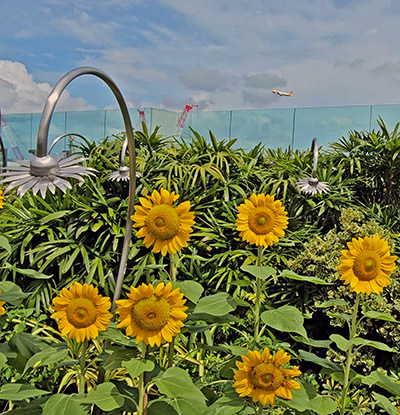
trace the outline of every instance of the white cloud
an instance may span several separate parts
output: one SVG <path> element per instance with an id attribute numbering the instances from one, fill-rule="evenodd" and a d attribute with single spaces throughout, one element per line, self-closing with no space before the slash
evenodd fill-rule
<path id="1" fill-rule="evenodd" d="M 31 74 L 29 74 L 26 68 L 22 63 L 5 60 L 0 60 L 0 95 L 1 99 L 0 104 L 3 113 L 40 112 L 43 108 L 47 98 L 51 90 L 51 86 L 47 83 L 42 83 L 36 82 Z M 87 104 L 83 98 L 72 98 L 68 91 L 64 91 L 56 108 L 58 110 L 86 110 L 96 108 Z"/>
<path id="2" fill-rule="evenodd" d="M 255 88 L 268 89 L 275 88 L 285 86 L 287 85 L 287 80 L 278 76 L 278 75 L 271 73 L 259 73 L 255 74 L 245 75 L 244 78 L 245 86 Z"/>
<path id="3" fill-rule="evenodd" d="M 110 46 L 115 45 L 113 33 L 119 28 L 119 24 L 112 20 L 102 22 L 85 12 L 80 10 L 75 10 L 72 16 L 61 18 L 56 22 L 60 30 L 72 37 L 77 39 L 85 44 L 93 45 Z"/>
<path id="4" fill-rule="evenodd" d="M 263 89 L 259 90 L 254 89 L 250 90 L 243 90 L 243 102 L 247 107 L 256 108 L 266 108 L 269 104 L 278 102 L 278 97 L 274 95 L 270 91 Z"/>
<path id="5" fill-rule="evenodd" d="M 228 80 L 226 76 L 218 71 L 209 69 L 202 67 L 204 68 L 196 68 L 188 70 L 184 72 L 178 76 L 179 81 L 188 89 L 206 91 L 210 92 L 211 91 L 223 90 L 226 89 L 227 82 Z"/>

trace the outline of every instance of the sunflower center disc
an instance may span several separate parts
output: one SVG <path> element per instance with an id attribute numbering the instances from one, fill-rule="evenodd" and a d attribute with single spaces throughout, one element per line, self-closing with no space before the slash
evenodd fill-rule
<path id="1" fill-rule="evenodd" d="M 261 226 L 265 225 L 267 221 L 267 218 L 263 217 L 265 216 L 261 216 L 257 219 L 257 223 Z"/>
<path id="2" fill-rule="evenodd" d="M 249 228 L 257 235 L 263 235 L 268 233 L 272 231 L 275 223 L 275 215 L 273 211 L 267 207 L 261 206 L 255 209 L 249 216 L 248 221 Z"/>
<path id="3" fill-rule="evenodd" d="M 277 389 L 282 383 L 284 379 L 282 372 L 275 364 L 271 363 L 261 363 L 256 366 L 250 371 L 249 376 L 251 383 L 258 388 L 269 391 L 273 391 Z"/>
<path id="4" fill-rule="evenodd" d="M 375 252 L 371 251 L 366 251 L 359 254 L 355 259 L 353 265 L 353 271 L 356 277 L 360 280 L 365 281 L 369 281 L 374 279 L 378 274 L 380 270 L 380 258 Z"/>
<path id="5" fill-rule="evenodd" d="M 133 306 L 132 311 L 132 318 L 138 327 L 144 330 L 150 331 L 159 330 L 163 328 L 166 324 L 170 316 L 170 306 L 167 300 L 162 297 L 153 296 L 151 297 L 144 298 L 140 300 Z"/>
<path id="6" fill-rule="evenodd" d="M 97 310 L 95 305 L 90 299 L 84 298 L 74 298 L 66 308 L 66 312 L 67 318 L 70 324 L 76 328 L 85 328 L 95 323 L 97 315 Z"/>
<path id="7" fill-rule="evenodd" d="M 150 233 L 158 239 L 161 240 L 168 240 L 172 238 L 177 234 L 180 223 L 178 215 L 175 208 L 166 204 L 162 204 L 153 207 L 148 213 L 145 220 L 146 225 Z"/>

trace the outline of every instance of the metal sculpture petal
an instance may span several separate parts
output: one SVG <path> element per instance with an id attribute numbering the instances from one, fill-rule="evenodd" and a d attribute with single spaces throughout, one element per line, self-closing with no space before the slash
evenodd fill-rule
<path id="1" fill-rule="evenodd" d="M 129 168 L 125 166 L 121 166 L 119 169 L 119 170 L 112 172 L 109 176 L 109 180 L 112 181 L 118 181 L 116 182 L 123 181 L 129 181 L 130 176 L 129 173 Z"/>
<path id="2" fill-rule="evenodd" d="M 67 188 L 71 189 L 72 185 L 64 178 L 73 178 L 84 182 L 83 176 L 87 176 L 94 175 L 95 169 L 78 164 L 87 159 L 78 155 L 73 155 L 67 158 L 62 158 L 63 154 L 55 158 L 51 157 L 52 163 L 48 163 L 46 172 L 46 166 L 43 166 L 45 170 L 41 175 L 33 174 L 31 164 L 28 160 L 17 160 L 18 166 L 8 167 L 6 173 L 2 173 L 3 178 L 0 183 L 8 183 L 5 193 L 17 187 L 17 195 L 21 197 L 28 191 L 32 189 L 33 194 L 40 192 L 44 199 L 47 189 L 54 194 L 57 187 L 65 193 Z"/>
<path id="3" fill-rule="evenodd" d="M 109 176 L 108 180 L 113 181 L 129 181 L 130 179 L 130 175 L 129 168 L 125 166 L 125 160 L 128 141 L 126 137 L 122 145 L 120 157 L 120 166 L 118 170 L 111 173 Z M 135 173 L 136 177 L 140 177 L 142 175 L 136 171 Z"/>
<path id="4" fill-rule="evenodd" d="M 312 177 L 308 177 L 306 178 L 300 179 L 297 183 L 299 190 L 304 193 L 314 195 L 320 193 L 318 194 L 328 193 L 330 192 L 330 188 L 327 182 L 321 182 L 316 178 Z"/>
<path id="5" fill-rule="evenodd" d="M 317 177 L 318 153 L 318 149 L 317 140 L 315 137 L 312 142 L 311 150 L 312 150 L 314 154 L 313 167 L 312 177 L 308 177 L 298 180 L 297 184 L 299 191 L 304 193 L 313 195 L 317 194 L 330 193 L 330 188 L 327 182 L 321 182 Z"/>

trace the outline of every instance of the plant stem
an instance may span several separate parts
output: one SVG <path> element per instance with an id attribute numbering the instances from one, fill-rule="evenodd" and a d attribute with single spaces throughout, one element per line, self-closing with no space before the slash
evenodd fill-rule
<path id="1" fill-rule="evenodd" d="M 146 415 L 147 413 L 147 398 L 146 385 L 147 381 L 146 376 L 146 372 L 144 372 L 139 376 L 138 393 L 138 408 L 137 406 L 138 411 L 138 415 Z M 146 360 L 148 353 L 148 347 L 147 345 L 143 347 L 142 352 L 142 358 Z"/>
<path id="2" fill-rule="evenodd" d="M 88 345 L 88 341 L 86 338 L 82 344 L 80 351 L 79 364 L 80 366 L 78 384 L 78 394 L 84 394 L 85 392 L 85 376 L 86 366 L 85 368 L 86 360 L 86 353 Z"/>
<path id="3" fill-rule="evenodd" d="M 178 259 L 177 254 L 172 254 L 171 252 L 170 257 L 170 270 L 169 275 L 172 282 L 176 281 L 177 269 L 178 263 Z M 168 348 L 168 367 L 172 367 L 173 365 L 174 351 L 175 342 L 175 338 L 172 338 L 172 341 L 169 343 Z"/>
<path id="4" fill-rule="evenodd" d="M 258 343 L 259 339 L 260 312 L 260 308 L 261 286 L 261 279 L 257 277 L 256 280 L 255 301 L 254 314 L 254 346 Z M 262 265 L 262 260 L 263 248 L 264 247 L 260 246 L 258 248 L 258 252 L 256 265 L 259 267 L 263 266 Z"/>
<path id="5" fill-rule="evenodd" d="M 166 367 L 172 367 L 173 365 L 174 355 L 175 337 L 173 337 L 171 342 L 168 345 L 168 366 Z"/>
<path id="6" fill-rule="evenodd" d="M 177 259 L 178 259 L 176 254 L 170 254 L 170 270 L 169 274 L 171 282 L 172 281 L 176 281 L 177 269 Z"/>
<path id="7" fill-rule="evenodd" d="M 349 379 L 353 354 L 352 356 L 353 346 L 351 343 L 347 352 L 345 365 L 344 372 L 343 387 L 341 397 L 340 415 L 342 415 L 345 413 L 345 409 L 346 399 L 348 394 L 349 384 Z M 360 300 L 360 294 L 357 294 L 355 302 L 353 309 L 350 328 L 349 339 L 350 343 L 356 336 L 357 324 L 357 317 Z"/>

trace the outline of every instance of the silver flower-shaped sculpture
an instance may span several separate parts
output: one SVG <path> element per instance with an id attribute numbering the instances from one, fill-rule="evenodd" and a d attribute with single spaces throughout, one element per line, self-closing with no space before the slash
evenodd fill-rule
<path id="1" fill-rule="evenodd" d="M 128 142 L 127 138 L 126 137 L 122 145 L 120 159 L 121 166 L 120 167 L 117 171 L 112 172 L 109 177 L 110 182 L 111 181 L 129 181 L 130 177 L 129 168 L 125 166 L 125 159 Z"/>
<path id="2" fill-rule="evenodd" d="M 109 180 L 112 181 L 118 181 L 116 182 L 123 181 L 129 181 L 130 176 L 129 173 L 129 168 L 125 166 L 121 166 L 119 169 L 113 172 L 109 175 Z"/>
<path id="3" fill-rule="evenodd" d="M 319 181 L 317 177 L 318 153 L 318 149 L 317 140 L 315 137 L 312 142 L 311 150 L 312 150 L 314 154 L 313 167 L 312 177 L 308 177 L 300 179 L 297 183 L 300 192 L 313 195 L 317 194 L 330 193 L 330 188 L 328 183 Z"/>
<path id="4" fill-rule="evenodd" d="M 329 193 L 330 189 L 329 185 L 325 182 L 321 182 L 315 177 L 308 177 L 306 178 L 300 179 L 297 183 L 298 186 L 300 191 L 305 193 L 308 194 L 314 195 L 318 193 L 322 194 L 325 193 Z"/>
<path id="5" fill-rule="evenodd" d="M 123 142 L 121 150 L 120 161 L 121 165 L 120 165 L 119 169 L 111 173 L 108 180 L 113 181 L 129 181 L 130 177 L 130 175 L 129 168 L 125 166 L 125 159 L 128 142 L 127 138 L 125 138 L 124 142 Z M 141 177 L 140 173 L 136 171 L 136 177 Z"/>
<path id="6" fill-rule="evenodd" d="M 31 161 L 25 160 L 17 160 L 18 166 L 8 167 L 8 172 L 2 174 L 3 178 L 0 183 L 9 183 L 4 192 L 17 188 L 17 196 L 23 196 L 28 190 L 32 189 L 33 194 L 40 192 L 44 199 L 47 189 L 54 194 L 57 187 L 65 193 L 67 188 L 71 189 L 72 185 L 64 178 L 73 178 L 83 182 L 83 176 L 94 175 L 95 169 L 78 164 L 87 159 L 76 154 L 66 158 L 65 155 L 62 153 L 55 157 L 47 156 L 44 161 L 43 169 L 47 174 L 35 174 L 35 170 L 32 171 L 32 162 L 37 161 L 37 157 L 32 157 Z M 41 167 L 34 164 L 34 167 Z"/>
<path id="7" fill-rule="evenodd" d="M 55 138 L 49 147 L 47 156 L 39 158 L 33 155 L 31 160 L 15 160 L 20 166 L 12 166 L 7 168 L 7 172 L 1 174 L 4 178 L 0 183 L 9 183 L 5 190 L 5 193 L 12 189 L 17 188 L 17 195 L 21 197 L 31 188 L 34 195 L 40 192 L 44 199 L 47 189 L 54 194 L 57 187 L 65 193 L 67 188 L 72 189 L 71 184 L 64 178 L 73 178 L 84 182 L 83 176 L 94 175 L 95 169 L 81 165 L 80 163 L 87 159 L 75 154 L 65 159 L 65 152 L 61 153 L 55 157 L 50 156 L 50 152 L 54 147 L 56 143 L 66 136 L 70 136 L 74 135 L 82 138 L 86 137 L 76 133 L 65 133 Z"/>

